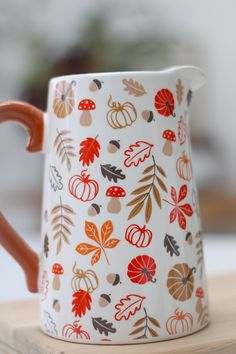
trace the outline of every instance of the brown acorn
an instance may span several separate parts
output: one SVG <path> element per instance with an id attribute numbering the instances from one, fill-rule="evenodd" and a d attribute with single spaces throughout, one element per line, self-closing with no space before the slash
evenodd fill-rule
<path id="1" fill-rule="evenodd" d="M 120 144 L 118 139 L 118 141 L 114 140 L 111 140 L 108 145 L 108 148 L 107 149 L 109 153 L 113 153 L 111 154 L 118 152 L 116 151 L 120 149 Z"/>
<path id="2" fill-rule="evenodd" d="M 121 285 L 120 278 L 119 274 L 111 273 L 109 274 L 108 274 L 106 278 L 108 282 L 109 283 L 114 286 L 118 285 L 120 283 Z"/>
<path id="3" fill-rule="evenodd" d="M 144 110 L 142 113 L 142 115 L 143 119 L 147 121 L 149 123 L 153 121 L 154 120 L 154 116 L 153 112 L 148 110 Z"/>
<path id="4" fill-rule="evenodd" d="M 53 301 L 53 308 L 56 312 L 60 312 L 61 308 L 59 301 L 56 299 Z"/>
<path id="5" fill-rule="evenodd" d="M 187 233 L 185 237 L 186 242 L 190 245 L 192 245 L 193 241 L 193 238 L 191 232 L 187 232 Z"/>
<path id="6" fill-rule="evenodd" d="M 99 214 L 101 209 L 101 206 L 97 205 L 99 204 L 94 203 L 92 204 L 91 205 L 88 210 L 88 215 L 92 217 L 93 217 Z"/>
<path id="7" fill-rule="evenodd" d="M 111 294 L 107 295 L 109 294 L 101 294 L 98 302 L 100 307 L 104 307 L 108 306 L 111 302 Z"/>
<path id="8" fill-rule="evenodd" d="M 93 92 L 96 91 L 100 90 L 102 88 L 102 84 L 103 82 L 97 79 L 94 79 L 89 85 L 89 90 Z"/>

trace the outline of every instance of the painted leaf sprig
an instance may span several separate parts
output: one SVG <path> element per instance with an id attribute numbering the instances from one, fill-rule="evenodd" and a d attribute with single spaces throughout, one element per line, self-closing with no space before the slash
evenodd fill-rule
<path id="1" fill-rule="evenodd" d="M 174 237 L 166 233 L 164 241 L 164 246 L 166 249 L 167 253 L 169 253 L 172 257 L 174 253 L 176 256 L 180 256 L 179 247 L 176 240 L 175 241 Z"/>
<path id="2" fill-rule="evenodd" d="M 68 170 L 70 171 L 71 169 L 71 157 L 72 157 L 76 156 L 74 152 L 73 140 L 70 136 L 70 131 L 68 130 L 63 130 L 61 131 L 57 130 L 57 136 L 54 142 L 54 146 L 56 150 L 56 154 L 57 154 L 62 164 L 65 162 Z"/>
<path id="3" fill-rule="evenodd" d="M 141 96 L 145 94 L 146 94 L 146 92 L 142 84 L 141 84 L 137 81 L 136 81 L 131 78 L 132 79 L 126 80 L 128 79 L 123 79 L 122 81 L 125 87 L 124 88 L 125 91 L 128 91 L 129 94 L 134 96 L 137 97 Z"/>
<path id="4" fill-rule="evenodd" d="M 128 335 L 134 335 L 141 334 L 137 337 L 133 338 L 134 340 L 148 338 L 148 334 L 152 336 L 150 337 L 155 337 L 159 336 L 156 330 L 152 327 L 161 328 L 160 324 L 159 323 L 155 318 L 148 315 L 146 310 L 145 307 L 143 308 L 145 316 L 141 318 L 136 321 L 133 326 L 136 328 Z"/>
<path id="5" fill-rule="evenodd" d="M 113 232 L 113 223 L 109 220 L 102 225 L 99 235 L 98 227 L 94 223 L 87 221 L 85 223 L 85 232 L 88 238 L 95 242 L 95 245 L 87 243 L 81 243 L 77 245 L 76 250 L 79 254 L 84 255 L 88 254 L 93 253 L 91 260 L 91 264 L 93 265 L 99 261 L 102 253 L 103 253 L 108 264 L 110 264 L 107 255 L 106 250 L 108 249 L 115 248 L 121 240 L 114 238 L 109 238 Z"/>
<path id="6" fill-rule="evenodd" d="M 79 152 L 80 156 L 79 161 L 82 162 L 82 166 L 88 166 L 95 161 L 95 157 L 99 157 L 101 148 L 99 142 L 97 141 L 98 135 L 94 138 L 88 137 L 80 143 L 80 147 L 81 147 Z"/>
<path id="7" fill-rule="evenodd" d="M 193 213 L 193 210 L 190 204 L 186 203 L 184 204 L 180 204 L 186 197 L 188 192 L 187 185 L 182 185 L 179 191 L 178 198 L 176 189 L 172 186 L 171 189 L 171 198 L 173 202 L 163 199 L 163 201 L 164 201 L 173 207 L 174 207 L 171 212 L 169 217 L 170 221 L 170 223 L 173 223 L 178 217 L 178 222 L 180 227 L 184 230 L 186 229 L 187 222 L 186 220 L 186 216 L 191 217 Z"/>
<path id="8" fill-rule="evenodd" d="M 114 328 L 112 323 L 101 317 L 93 317 L 92 319 L 92 323 L 95 330 L 99 332 L 101 334 L 105 334 L 103 335 L 108 336 L 109 333 L 114 333 L 116 332 L 116 328 Z"/>
<path id="9" fill-rule="evenodd" d="M 71 234 L 70 227 L 75 226 L 72 219 L 71 220 L 71 215 L 75 214 L 74 210 L 68 205 L 62 203 L 61 196 L 60 198 L 60 203 L 53 208 L 51 212 L 52 219 L 51 223 L 53 228 L 52 229 L 54 233 L 53 238 L 54 241 L 57 241 L 56 254 L 57 255 L 61 252 L 63 241 L 67 243 L 68 244 L 70 244 L 70 240 L 69 238 Z"/>
<path id="10" fill-rule="evenodd" d="M 144 185 L 134 190 L 131 194 L 136 196 L 126 206 L 132 206 L 132 209 L 128 217 L 129 220 L 140 213 L 143 208 L 145 208 L 145 219 L 147 223 L 150 219 L 152 214 L 152 208 L 153 200 L 160 208 L 162 207 L 161 196 L 159 188 L 164 192 L 168 192 L 166 186 L 161 177 L 165 178 L 166 176 L 165 171 L 158 165 L 156 163 L 154 156 L 152 156 L 153 164 L 147 167 L 143 172 L 145 176 L 138 181 L 140 183 L 145 183 Z"/>
<path id="11" fill-rule="evenodd" d="M 176 85 L 176 92 L 177 100 L 180 106 L 181 102 L 182 103 L 184 91 L 184 87 L 181 80 L 179 78 Z"/>
<path id="12" fill-rule="evenodd" d="M 199 230 L 196 235 L 195 237 L 196 247 L 195 245 L 197 261 L 197 265 L 199 268 L 199 276 L 200 280 L 202 278 L 203 270 L 204 257 L 203 256 L 203 247 L 202 234 Z"/>
<path id="13" fill-rule="evenodd" d="M 101 170 L 103 177 L 108 179 L 110 181 L 114 181 L 116 184 L 118 180 L 123 180 L 127 177 L 121 172 L 123 171 L 115 166 L 110 165 L 112 164 L 103 164 L 105 165 L 101 165 Z"/>

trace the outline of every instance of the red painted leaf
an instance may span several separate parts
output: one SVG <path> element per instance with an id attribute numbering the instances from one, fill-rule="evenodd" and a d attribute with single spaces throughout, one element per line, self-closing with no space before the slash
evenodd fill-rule
<path id="1" fill-rule="evenodd" d="M 192 216 L 193 212 L 193 210 L 190 204 L 183 204 L 185 205 L 180 205 L 179 207 L 182 211 L 182 212 L 188 216 Z"/>
<path id="2" fill-rule="evenodd" d="M 187 195 L 187 185 L 185 184 L 186 185 L 182 185 L 179 191 L 178 202 L 179 204 Z"/>
<path id="3" fill-rule="evenodd" d="M 115 318 L 118 322 L 119 321 L 123 319 L 127 320 L 132 316 L 138 311 L 141 309 L 143 300 L 146 298 L 144 297 L 139 295 L 132 294 L 128 295 L 124 298 L 120 299 L 120 302 L 114 306 L 117 311 L 115 314 Z"/>
<path id="4" fill-rule="evenodd" d="M 73 314 L 74 312 L 75 317 L 82 317 L 82 315 L 85 315 L 86 311 L 87 310 L 91 310 L 91 305 L 92 299 L 90 295 L 87 291 L 81 289 L 73 294 L 72 309 Z"/>
<path id="5" fill-rule="evenodd" d="M 136 168 L 141 162 L 144 162 L 150 155 L 153 144 L 143 141 L 138 141 L 134 144 L 131 144 L 127 150 L 124 153 L 126 157 L 124 164 L 127 167 L 131 167 L 133 164 Z"/>
<path id="6" fill-rule="evenodd" d="M 186 218 L 183 213 L 179 210 L 178 211 L 178 222 L 180 227 L 184 230 L 186 229 Z"/>
<path id="7" fill-rule="evenodd" d="M 174 208 L 171 212 L 169 217 L 170 221 L 170 223 L 173 223 L 175 220 L 177 216 L 178 208 Z"/>
<path id="8" fill-rule="evenodd" d="M 171 197 L 175 204 L 179 203 L 178 202 L 176 189 L 172 186 L 171 189 Z"/>
<path id="9" fill-rule="evenodd" d="M 88 166 L 92 163 L 94 162 L 95 157 L 99 157 L 100 149 L 101 148 L 99 142 L 97 141 L 97 137 L 93 138 L 89 137 L 80 143 L 81 148 L 79 152 L 80 156 L 79 161 L 81 161 L 83 166 L 87 165 Z"/>

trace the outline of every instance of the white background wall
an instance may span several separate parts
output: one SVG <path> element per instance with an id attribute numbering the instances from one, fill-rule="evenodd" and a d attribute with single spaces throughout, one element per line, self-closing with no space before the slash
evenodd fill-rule
<path id="1" fill-rule="evenodd" d="M 235 115 L 236 87 L 235 81 L 236 71 L 236 44 L 235 40 L 236 26 L 236 2 L 232 0 L 142 0 L 128 0 L 118 2 L 114 0 L 89 0 L 83 1 L 73 0 L 61 1 L 57 0 L 34 2 L 27 0 L 18 1 L 17 0 L 0 1 L 0 100 L 17 99 L 29 67 L 33 61 L 33 65 L 37 66 L 36 47 L 46 48 L 51 57 L 60 55 L 76 42 L 82 39 L 82 29 L 92 12 L 101 7 L 106 13 L 108 36 L 141 38 L 149 34 L 166 41 L 171 55 L 164 60 L 157 57 L 148 58 L 142 63 L 134 63 L 134 67 L 140 69 L 155 69 L 170 65 L 191 63 L 202 67 L 208 75 L 208 85 L 197 94 L 193 103 L 192 129 L 199 134 L 206 135 L 212 140 L 218 152 L 218 162 L 209 170 L 209 160 L 206 165 L 196 159 L 197 172 L 200 179 L 206 172 L 223 174 L 222 180 L 227 188 L 236 189 L 236 164 L 234 160 L 236 149 L 236 119 Z M 38 229 L 39 224 L 35 215 L 39 215 L 41 186 L 43 166 L 43 156 L 24 154 L 26 135 L 22 129 L 11 124 L 3 124 L 0 130 L 0 205 L 14 222 L 15 226 L 29 230 Z"/>

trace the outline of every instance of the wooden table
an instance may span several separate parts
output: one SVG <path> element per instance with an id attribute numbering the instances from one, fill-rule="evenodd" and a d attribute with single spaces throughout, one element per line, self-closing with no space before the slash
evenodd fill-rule
<path id="1" fill-rule="evenodd" d="M 40 330 L 38 324 L 38 305 L 37 301 L 25 301 L 6 303 L 0 305 L 0 353 L 5 354 L 96 354 L 165 354 L 204 354 L 208 353 L 221 354 L 236 354 L 236 274 L 228 274 L 226 275 L 209 279 L 210 311 L 211 315 L 211 324 L 205 329 L 192 335 L 179 339 L 156 343 L 119 346 L 89 345 L 75 344 L 56 340 L 43 334 Z"/>

